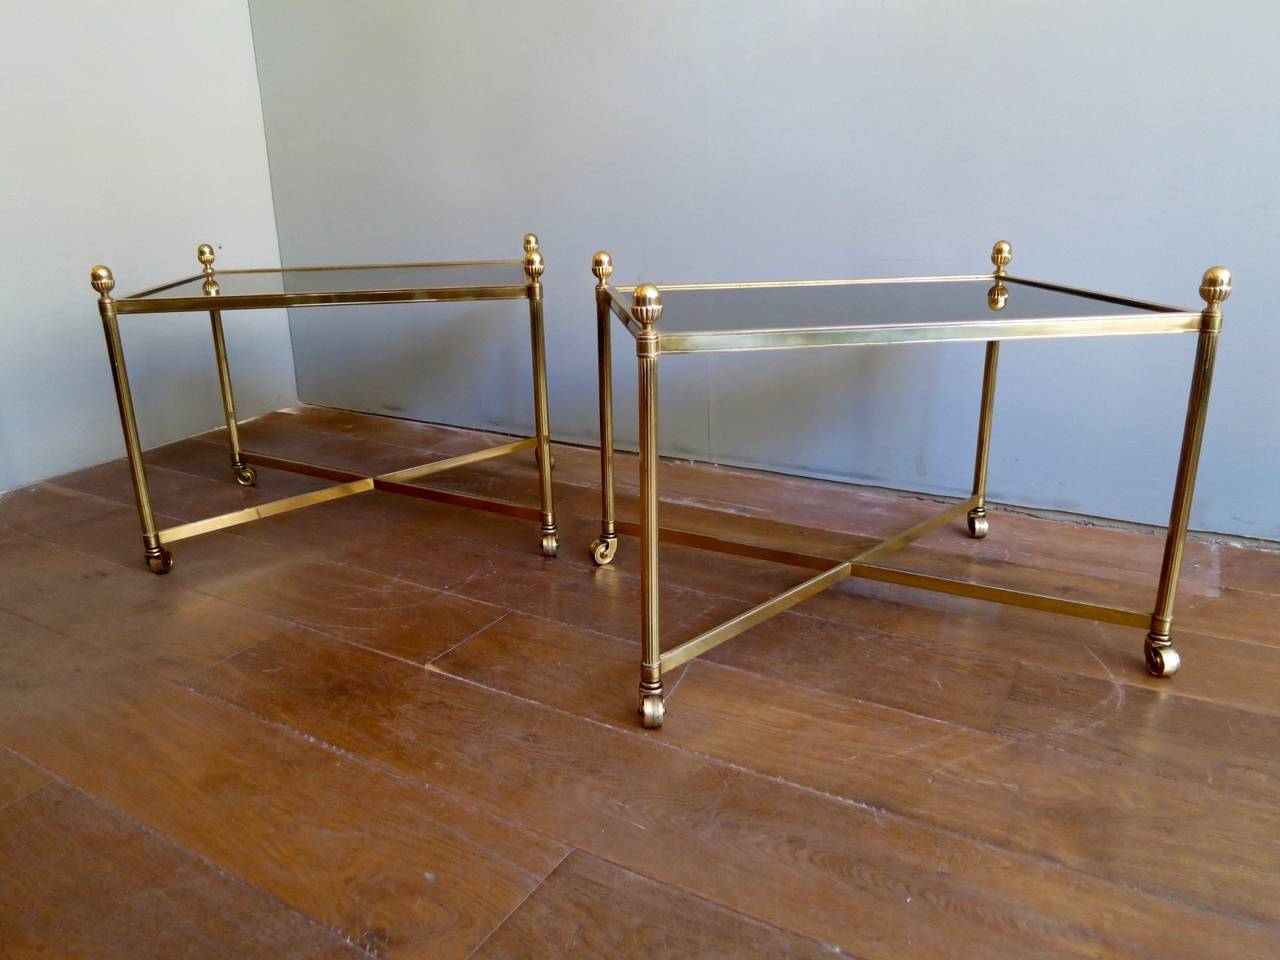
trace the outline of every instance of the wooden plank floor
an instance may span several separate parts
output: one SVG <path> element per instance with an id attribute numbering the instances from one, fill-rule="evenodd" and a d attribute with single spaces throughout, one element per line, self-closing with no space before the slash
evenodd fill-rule
<path id="1" fill-rule="evenodd" d="M 666 728 L 648 733 L 637 724 L 638 555 L 627 537 L 613 566 L 596 570 L 585 552 L 597 526 L 596 454 L 557 446 L 561 557 L 539 556 L 536 526 L 522 519 L 387 494 L 365 494 L 177 544 L 175 571 L 161 579 L 143 569 L 128 473 L 117 461 L 0 497 L 0 957 L 531 957 L 1184 958 L 1280 957 L 1280 554 L 1203 541 L 1190 544 L 1175 628 L 1185 668 L 1172 682 L 1146 676 L 1138 631 L 850 580 L 692 662 L 671 679 Z M 839 557 L 920 520 L 937 506 L 922 498 L 759 473 L 672 462 L 662 467 L 665 524 Z M 984 542 L 946 527 L 898 556 L 915 569 L 1147 608 L 1162 542 L 1146 534 L 997 512 Z M 503 440 L 498 436 L 300 406 L 243 425 L 247 449 L 372 473 L 390 471 Z M 666 546 L 662 609 L 667 647 L 806 578 L 800 569 Z M 185 521 L 317 488 L 326 482 L 264 468 L 253 490 L 233 484 L 219 432 L 150 451 L 149 474 L 163 524 Z M 430 479 L 436 488 L 535 505 L 534 460 L 519 454 Z M 619 456 L 620 513 L 635 512 L 635 458 Z"/>

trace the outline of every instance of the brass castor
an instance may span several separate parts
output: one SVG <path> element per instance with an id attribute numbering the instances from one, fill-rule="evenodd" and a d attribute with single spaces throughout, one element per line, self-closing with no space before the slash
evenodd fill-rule
<path id="1" fill-rule="evenodd" d="M 551 558 L 555 557 L 557 553 L 558 539 L 556 534 L 553 533 L 549 534 L 544 534 L 541 538 L 540 550 L 543 556 Z"/>
<path id="2" fill-rule="evenodd" d="M 1157 677 L 1170 677 L 1177 673 L 1180 667 L 1180 656 L 1174 647 L 1165 638 L 1163 643 L 1153 641 L 1149 635 L 1145 647 L 1145 656 L 1147 668 L 1151 675 Z"/>
<path id="3" fill-rule="evenodd" d="M 989 529 L 989 524 L 986 512 L 984 508 L 975 508 L 967 513 L 967 526 L 970 537 L 977 539 L 982 539 L 987 536 Z"/>
<path id="4" fill-rule="evenodd" d="M 536 462 L 541 466 L 541 451 L 539 447 L 534 447 L 534 457 Z M 556 458 L 553 452 L 551 458 L 551 468 L 554 470 L 556 466 Z"/>
<path id="5" fill-rule="evenodd" d="M 146 559 L 147 566 L 153 574 L 164 575 L 172 570 L 174 563 L 174 558 L 170 551 L 159 547 L 155 552 L 148 552 Z"/>
<path id="6" fill-rule="evenodd" d="M 242 486 L 252 486 L 256 481 L 257 476 L 256 469 L 251 466 L 242 464 L 233 466 L 233 470 L 236 482 Z"/>
<path id="7" fill-rule="evenodd" d="M 607 538 L 601 537 L 593 541 L 589 549 L 594 563 L 598 566 L 602 566 L 611 562 L 617 552 L 618 540 L 616 536 Z"/>
<path id="8" fill-rule="evenodd" d="M 640 711 L 642 715 L 643 725 L 646 729 L 659 729 L 663 724 L 665 710 L 663 698 L 660 693 L 642 696 Z"/>

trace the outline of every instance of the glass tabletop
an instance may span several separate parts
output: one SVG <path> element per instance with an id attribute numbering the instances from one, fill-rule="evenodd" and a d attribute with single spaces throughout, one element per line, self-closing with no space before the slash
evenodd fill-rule
<path id="1" fill-rule="evenodd" d="M 339 267 L 318 269 L 301 268 L 257 271 L 215 271 L 213 277 L 220 297 L 326 294 L 339 294 L 524 285 L 528 282 L 520 261 L 488 261 L 432 264 Z M 201 276 L 127 298 L 135 300 L 160 300 L 194 298 L 209 295 L 205 288 L 206 278 Z"/>
<path id="2" fill-rule="evenodd" d="M 700 288 L 660 287 L 663 310 L 658 325 L 659 334 L 754 332 L 1001 321 L 1017 322 L 1053 319 L 1156 316 L 1184 313 L 1180 310 L 1040 287 L 1010 279 L 998 284 L 990 276 L 967 278 Z M 631 292 L 620 292 L 623 304 L 630 308 Z"/>

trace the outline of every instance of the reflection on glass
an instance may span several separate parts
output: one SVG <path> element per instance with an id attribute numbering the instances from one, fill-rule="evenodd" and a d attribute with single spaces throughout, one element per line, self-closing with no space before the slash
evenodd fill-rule
<path id="1" fill-rule="evenodd" d="M 524 286 L 528 282 L 521 262 L 486 263 L 419 266 L 356 267 L 318 270 L 291 269 L 251 272 L 219 271 L 215 277 L 207 275 L 155 291 L 145 299 L 172 299 L 219 295 L 224 297 L 268 295 L 445 289 L 494 286 Z"/>
<path id="2" fill-rule="evenodd" d="M 1008 303 L 1009 299 L 1009 290 L 1001 280 L 998 280 L 988 291 L 987 295 L 988 307 L 993 311 L 998 312 L 1004 310 Z"/>
<path id="3" fill-rule="evenodd" d="M 660 288 L 664 309 L 657 326 L 660 333 L 752 331 L 953 323 L 993 319 L 994 310 L 1002 321 L 1129 316 L 1159 312 L 1130 303 L 1118 303 L 1092 296 L 1004 280 L 993 285 L 992 276 L 948 280 L 892 281 L 810 285 L 776 285 L 703 289 Z"/>

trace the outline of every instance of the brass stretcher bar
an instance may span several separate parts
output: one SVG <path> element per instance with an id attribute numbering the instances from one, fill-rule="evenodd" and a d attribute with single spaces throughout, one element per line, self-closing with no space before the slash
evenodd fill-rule
<path id="1" fill-rule="evenodd" d="M 589 548 L 595 564 L 603 566 L 615 558 L 620 533 L 638 536 L 641 542 L 641 654 L 640 711 L 645 727 L 660 727 L 664 721 L 663 675 L 846 578 L 855 577 L 1148 630 L 1143 653 L 1150 674 L 1169 678 L 1181 663 L 1170 636 L 1175 592 L 1187 531 L 1224 302 L 1231 293 L 1231 275 L 1223 266 L 1206 270 L 1199 287 L 1204 309 L 1191 310 L 1010 276 L 1011 246 L 1003 240 L 993 246 L 991 274 L 883 279 L 685 285 L 612 287 L 613 258 L 602 250 L 592 258 L 596 289 L 601 434 L 602 532 Z M 714 352 L 984 340 L 986 346 L 972 496 L 844 561 L 667 528 L 658 525 L 658 360 L 665 355 Z M 1154 607 L 1151 613 L 922 573 L 883 565 L 882 560 L 964 514 L 970 537 L 980 539 L 988 535 L 987 474 L 1000 343 L 1004 340 L 1193 333 L 1198 337 L 1174 493 Z M 988 286 L 981 316 L 967 304 L 952 318 L 931 315 L 898 321 L 881 316 L 851 319 L 837 312 L 833 321 L 774 326 L 767 322 L 728 328 L 712 319 L 704 329 L 689 328 L 690 318 L 681 318 L 673 329 L 659 330 L 664 293 L 717 293 L 864 287 L 961 287 Z M 800 566 L 818 571 L 809 579 L 663 652 L 660 640 L 658 594 L 660 541 Z M 639 524 L 616 520 L 614 513 L 611 328 L 614 317 L 636 338 L 639 389 L 641 516 Z M 1040 309 L 1004 312 L 1016 289 Z M 906 297 L 917 313 L 929 309 Z"/>
<path id="2" fill-rule="evenodd" d="M 196 254 L 203 272 L 119 299 L 112 298 L 115 280 L 107 266 L 95 266 L 91 272 L 107 344 L 148 567 L 157 574 L 167 573 L 174 563 L 168 544 L 310 506 L 378 489 L 539 520 L 541 553 L 551 558 L 557 552 L 557 530 L 554 516 L 542 290 L 544 263 L 537 236 L 528 233 L 523 240 L 524 259 L 357 265 L 214 271 L 214 248 L 201 243 Z M 371 477 L 241 450 L 221 316 L 223 310 L 366 304 L 498 300 L 525 299 L 529 300 L 535 424 L 535 436 Z M 119 314 L 154 314 L 208 310 L 210 317 L 233 475 L 242 486 L 254 485 L 258 476 L 251 463 L 333 480 L 336 485 L 163 529 L 156 528 L 118 322 Z M 532 449 L 537 453 L 541 509 L 532 510 L 503 502 L 420 487 L 411 482 L 473 463 Z"/>

